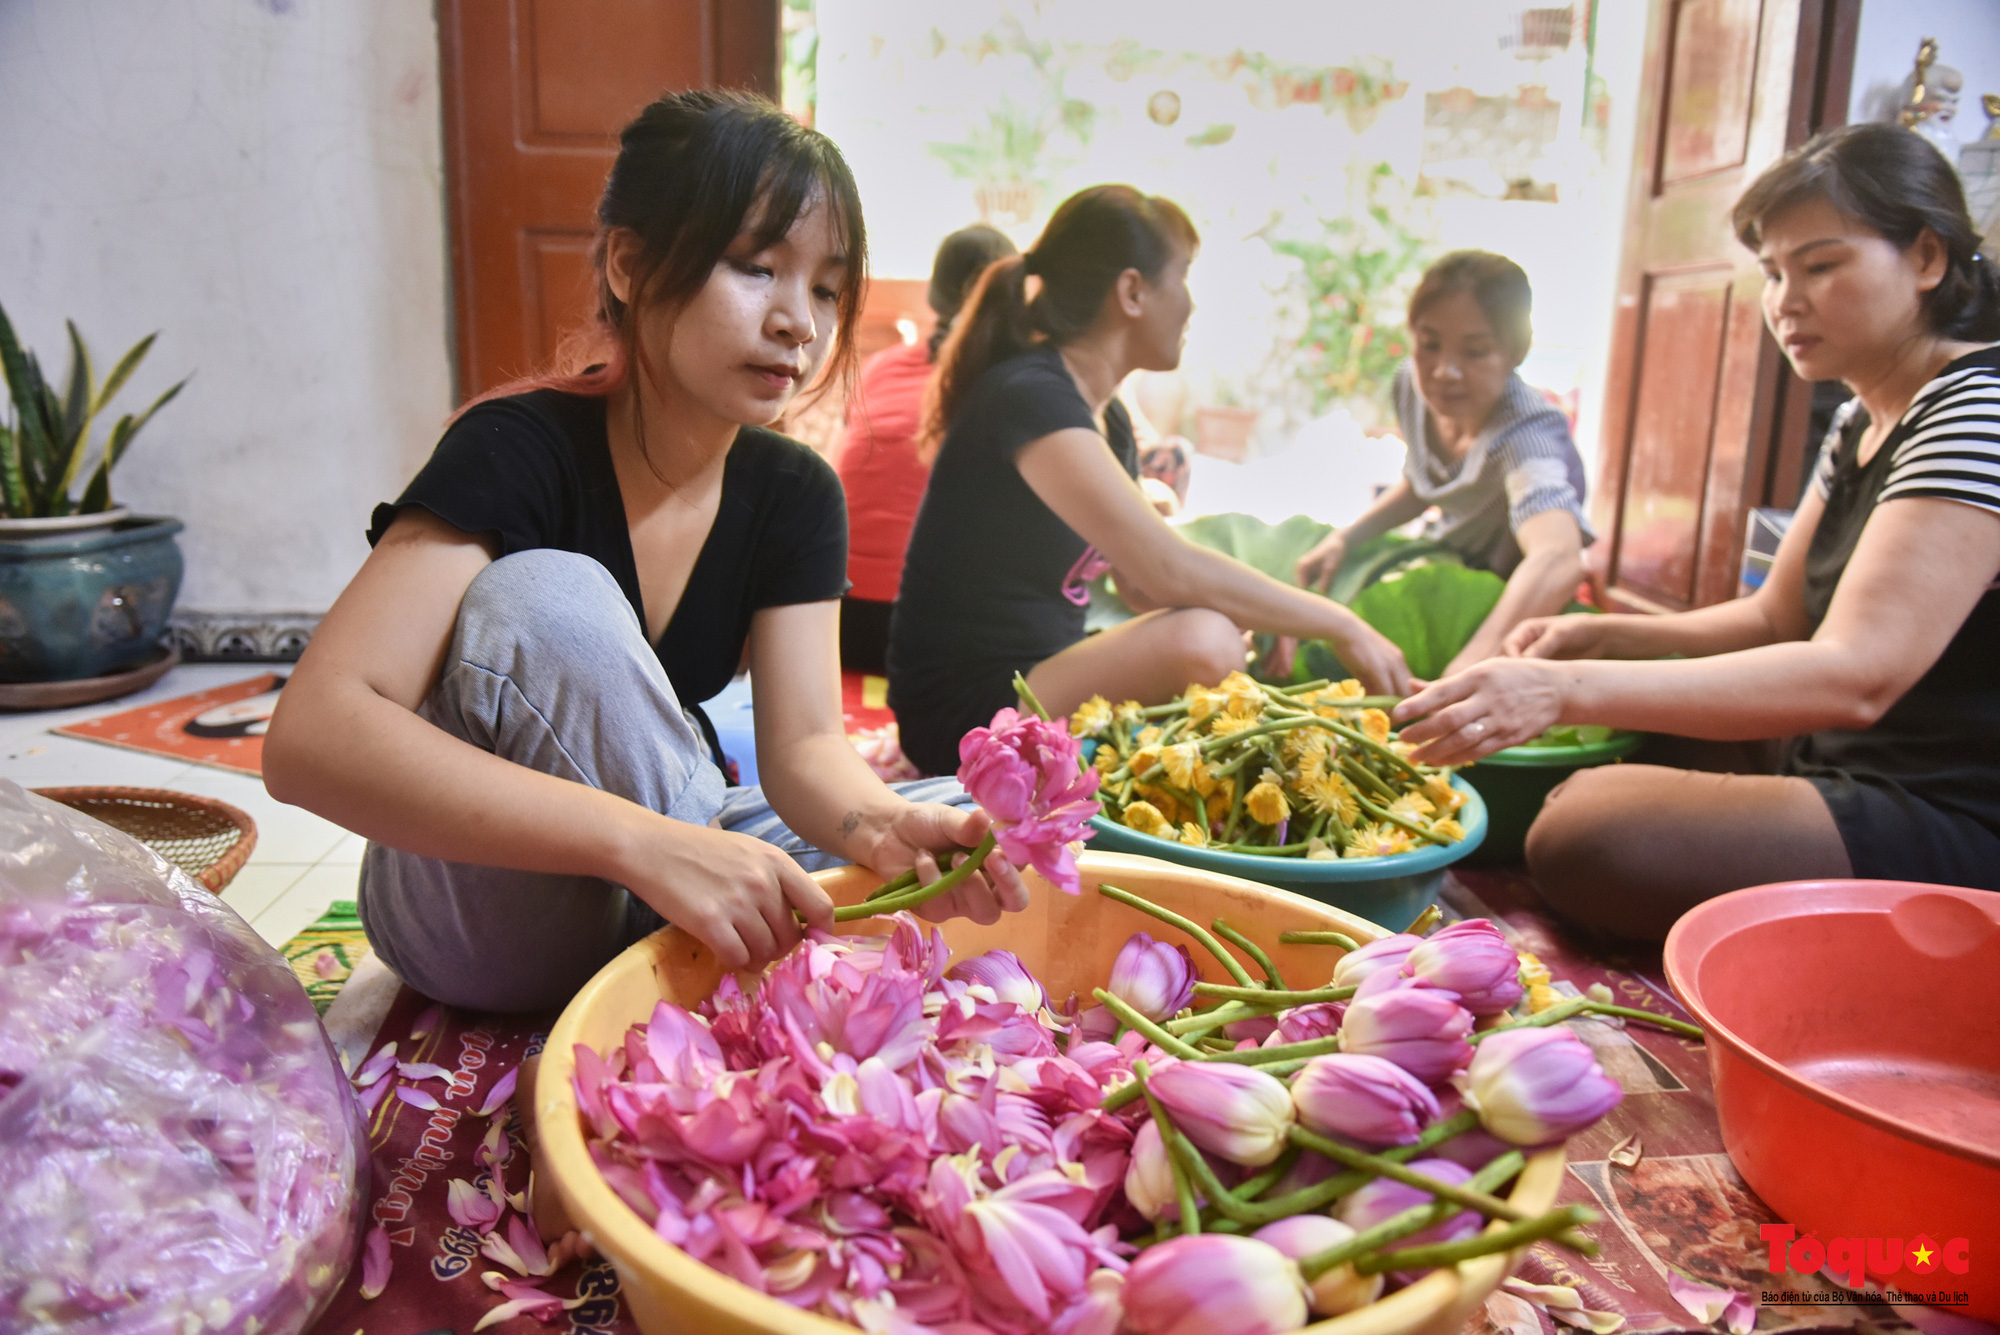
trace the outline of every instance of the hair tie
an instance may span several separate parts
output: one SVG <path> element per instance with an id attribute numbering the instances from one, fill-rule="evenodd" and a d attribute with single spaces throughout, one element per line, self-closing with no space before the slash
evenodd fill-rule
<path id="1" fill-rule="evenodd" d="M 1023 271 L 1029 275 L 1039 275 L 1038 256 L 1034 250 L 1022 252 Z"/>

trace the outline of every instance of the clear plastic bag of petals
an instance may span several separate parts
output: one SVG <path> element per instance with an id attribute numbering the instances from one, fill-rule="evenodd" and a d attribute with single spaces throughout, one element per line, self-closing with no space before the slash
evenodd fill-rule
<path id="1" fill-rule="evenodd" d="M 303 1330 L 337 1289 L 353 1256 L 366 1197 L 366 1145 L 349 1086 L 306 994 L 283 959 L 222 902 L 130 836 L 0 780 L 0 1330 L 113 1335 L 287 1335 Z"/>

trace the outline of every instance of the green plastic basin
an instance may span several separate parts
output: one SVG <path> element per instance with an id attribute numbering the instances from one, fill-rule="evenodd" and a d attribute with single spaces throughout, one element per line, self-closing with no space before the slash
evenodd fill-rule
<path id="1" fill-rule="evenodd" d="M 1646 738 L 1645 733 L 1625 732 L 1591 744 L 1564 746 L 1519 746 L 1499 751 L 1467 768 L 1487 806 L 1488 830 L 1484 844 L 1467 860 L 1469 865 L 1485 866 L 1515 864 L 1522 861 L 1526 834 L 1553 788 L 1578 769 L 1615 762 L 1638 748 Z"/>
<path id="2" fill-rule="evenodd" d="M 1193 847 L 1134 831 L 1102 815 L 1092 819 L 1091 849 L 1140 854 L 1240 878 L 1305 896 L 1364 918 L 1392 932 L 1402 931 L 1436 899 L 1446 868 L 1474 851 L 1488 834 L 1489 814 L 1480 792 L 1454 774 L 1453 785 L 1466 798 L 1457 815 L 1467 837 L 1448 845 L 1428 845 L 1407 853 L 1373 859 L 1320 859 L 1221 852 Z"/>

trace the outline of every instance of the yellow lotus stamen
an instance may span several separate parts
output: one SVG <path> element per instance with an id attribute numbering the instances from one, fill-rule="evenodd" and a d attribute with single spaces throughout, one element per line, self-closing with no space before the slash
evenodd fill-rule
<path id="1" fill-rule="evenodd" d="M 1108 727 L 1112 720 L 1111 704 L 1102 695 L 1093 695 L 1073 712 L 1069 721 L 1070 732 L 1073 737 L 1091 736 Z"/>
<path id="2" fill-rule="evenodd" d="M 1128 804 L 1122 814 L 1125 826 L 1141 833 L 1169 838 L 1173 837 L 1172 828 L 1159 809 L 1149 802 L 1141 800 Z"/>
<path id="3" fill-rule="evenodd" d="M 1252 818 L 1265 825 L 1276 825 L 1289 819 L 1290 805 L 1280 787 L 1266 781 L 1253 786 L 1245 796 L 1244 809 Z"/>

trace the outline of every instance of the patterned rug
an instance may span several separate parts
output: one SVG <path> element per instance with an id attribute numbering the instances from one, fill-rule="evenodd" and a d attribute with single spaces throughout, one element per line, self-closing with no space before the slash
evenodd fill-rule
<path id="1" fill-rule="evenodd" d="M 355 901 L 333 901 L 321 917 L 287 942 L 281 950 L 319 1013 L 324 1015 L 368 950 Z"/>

